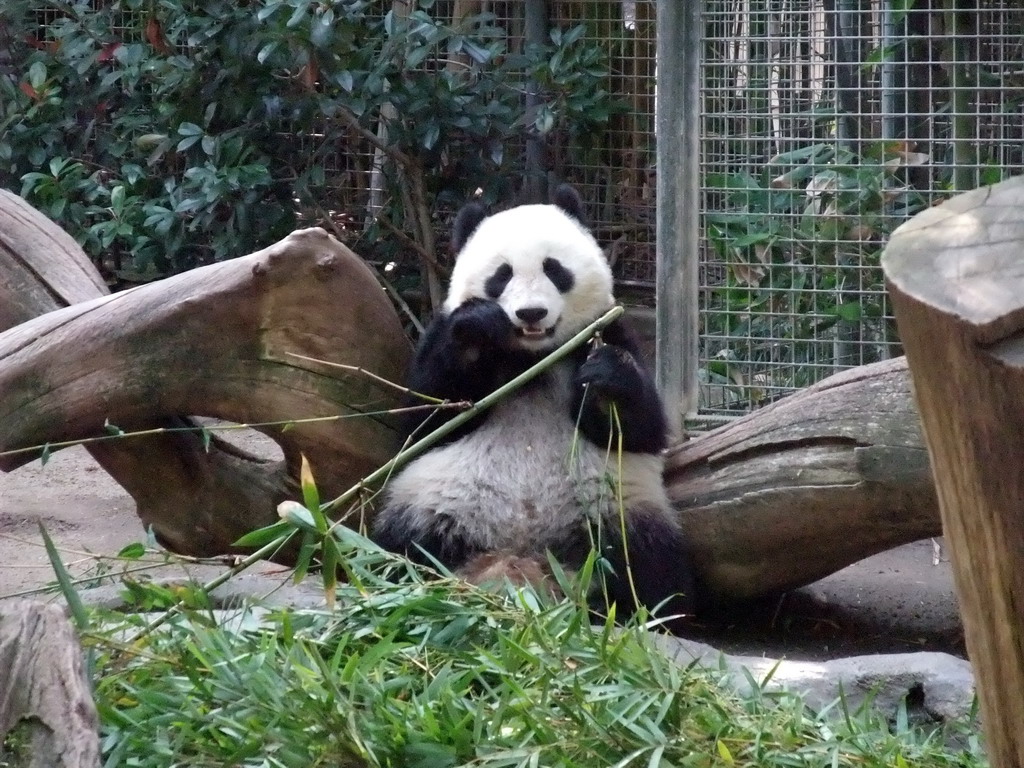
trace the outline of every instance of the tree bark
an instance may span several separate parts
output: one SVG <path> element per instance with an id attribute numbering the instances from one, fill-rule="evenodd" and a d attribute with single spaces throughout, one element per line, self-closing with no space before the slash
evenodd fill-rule
<path id="1" fill-rule="evenodd" d="M 900 358 L 842 372 L 798 393 L 670 450 L 665 477 L 672 503 L 679 512 L 692 546 L 695 564 L 711 597 L 730 600 L 760 597 L 809 583 L 863 558 L 898 545 L 941 533 L 937 505 L 926 453 L 921 440 L 904 359 Z"/>
<path id="2" fill-rule="evenodd" d="M 949 547 L 964 626 L 967 649 L 975 670 L 990 761 L 995 767 L 1024 766 L 1024 704 L 1019 693 L 1024 686 L 1024 475 L 1019 471 L 1024 451 L 1024 218 L 1024 178 L 1018 178 L 970 192 L 920 214 L 894 232 L 883 260 L 902 338 L 913 374 L 914 388 L 936 480 L 944 530 Z"/>
<path id="3" fill-rule="evenodd" d="M 0 451 L 103 434 L 105 419 L 127 432 L 156 427 L 189 429 L 198 426 L 182 415 L 211 415 L 237 422 L 266 421 L 339 413 L 338 404 L 369 393 L 367 381 L 285 355 L 290 351 L 336 361 L 339 354 L 388 378 L 402 379 L 409 349 L 399 322 L 369 269 L 353 253 L 320 231 L 300 232 L 258 254 L 101 299 L 107 289 L 87 257 L 69 236 L 16 196 L 0 190 L 0 329 L 25 322 L 0 336 L 0 412 L 17 415 L 0 417 Z M 282 446 L 286 462 L 269 462 L 249 454 L 214 436 L 206 442 L 198 430 L 89 444 L 89 452 L 134 498 L 139 516 L 168 548 L 185 555 L 208 556 L 234 551 L 231 544 L 247 531 L 277 520 L 276 503 L 296 496 L 295 465 L 302 451 L 310 458 L 325 494 L 345 489 L 392 454 L 395 436 L 385 423 L 361 418 L 268 433 Z M 188 391 L 201 378 L 212 375 L 230 376 L 213 392 Z M 286 410 L 262 411 L 272 403 L 248 387 L 281 393 L 292 385 L 298 389 L 273 404 Z M 10 470 L 40 454 L 0 457 L 0 469 Z M 396 397 L 377 388 L 372 399 L 392 408 Z M 200 400 L 208 396 L 237 398 L 235 404 Z M 26 323 L 32 317 L 70 304 L 74 306 Z M 46 394 L 38 392 L 40 377 L 46 377 Z M 304 411 L 289 410 L 305 396 Z M 123 333 L 131 326 L 140 332 L 130 338 Z M 201 294 L 213 307 L 197 306 Z M 367 329 L 373 329 L 374 344 L 367 344 Z"/>
<path id="4" fill-rule="evenodd" d="M 177 552 L 203 557 L 229 551 L 221 546 L 235 540 L 232 536 L 247 525 L 245 517 L 265 521 L 273 512 L 273 499 L 284 499 L 288 492 L 285 474 L 215 438 L 206 447 L 198 433 L 179 433 L 135 439 L 131 445 L 114 442 L 87 446 L 91 455 L 132 497 L 143 526 L 152 527 L 158 539 Z M 0 189 L 0 332 L 58 308 L 109 294 L 101 276 L 77 243 L 65 232 L 15 194 Z M 138 427 L 190 427 L 196 423 L 176 416 L 163 422 L 147 421 Z M 209 532 L 206 536 L 192 537 L 195 531 Z M 12 460 L 5 465 L 8 470 L 19 463 Z"/>
<path id="5" fill-rule="evenodd" d="M 68 234 L 19 197 L 6 190 L 0 189 L 0 332 L 46 312 L 108 293 L 107 288 L 98 272 L 81 248 Z"/>
<path id="6" fill-rule="evenodd" d="M 100 765 L 98 730 L 99 720 L 82 664 L 82 651 L 76 634 L 60 606 L 23 601 L 0 604 L 0 743 L 19 723 L 28 724 L 31 736 L 25 750 L 28 762 L 14 761 L 15 765 L 27 765 L 31 768 L 94 768 Z"/>

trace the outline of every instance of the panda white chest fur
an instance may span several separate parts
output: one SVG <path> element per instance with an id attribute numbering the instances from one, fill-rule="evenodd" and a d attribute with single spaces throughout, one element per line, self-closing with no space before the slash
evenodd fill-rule
<path id="1" fill-rule="evenodd" d="M 684 540 L 662 484 L 662 455 L 667 436 L 664 412 L 656 388 L 625 325 L 615 320 L 602 331 L 602 344 L 572 354 L 405 467 L 387 483 L 371 535 L 382 546 L 428 564 L 433 559 L 459 572 L 471 573 L 473 560 L 504 552 L 545 563 L 549 553 L 571 569 L 579 566 L 594 546 L 607 566 L 608 594 L 619 606 L 619 616 L 628 615 L 638 603 L 651 608 L 667 600 L 672 612 L 688 612 L 693 604 L 695 587 Z M 599 317 L 613 305 L 611 272 L 593 236 L 582 225 L 582 203 L 573 189 L 564 186 L 556 190 L 553 205 L 521 206 L 489 217 L 479 205 L 466 206 L 456 220 L 453 242 L 457 255 L 445 304 L 421 338 L 409 375 L 409 390 L 451 401 L 477 401 L 504 384 Z M 434 428 L 454 414 L 450 410 L 434 412 L 424 425 L 408 424 L 409 430 Z"/>
<path id="2" fill-rule="evenodd" d="M 536 383 L 495 406 L 482 425 L 456 441 L 429 452 L 412 462 L 388 487 L 389 506 L 399 501 L 412 511 L 409 522 L 416 527 L 430 527 L 433 516 L 443 515 L 487 550 L 508 550 L 522 555 L 535 554 L 578 535 L 584 516 L 593 519 L 608 515 L 615 502 L 617 463 L 606 450 L 581 437 L 570 417 L 572 364 L 561 363 Z"/>

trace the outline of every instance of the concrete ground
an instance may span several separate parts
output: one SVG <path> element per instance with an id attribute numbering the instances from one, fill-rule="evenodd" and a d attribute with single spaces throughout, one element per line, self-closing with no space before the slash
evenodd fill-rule
<path id="1" fill-rule="evenodd" d="M 815 583 L 775 599 L 729 611 L 727 615 L 708 620 L 693 637 L 731 653 L 782 656 L 793 659 L 835 658 L 862 654 L 943 651 L 966 658 L 963 632 L 953 585 L 952 570 L 941 540 L 923 540 L 889 550 L 861 561 Z"/>
<path id="2" fill-rule="evenodd" d="M 941 543 L 928 540 L 907 545 L 866 559 L 808 587 L 790 593 L 779 599 L 743 607 L 701 623 L 695 637 L 728 652 L 796 658 L 830 658 L 864 653 L 938 650 L 964 655 L 963 640 L 947 554 L 936 549 Z M 129 496 L 101 470 L 82 448 L 72 448 L 54 454 L 44 468 L 37 462 L 0 477 L 0 598 L 22 594 L 54 581 L 37 525 L 41 521 L 76 573 L 95 572 L 95 562 L 89 553 L 116 554 L 123 546 L 146 538 Z M 279 573 L 281 568 L 268 564 L 256 570 Z M 173 572 L 182 573 L 181 567 L 169 566 Z"/>

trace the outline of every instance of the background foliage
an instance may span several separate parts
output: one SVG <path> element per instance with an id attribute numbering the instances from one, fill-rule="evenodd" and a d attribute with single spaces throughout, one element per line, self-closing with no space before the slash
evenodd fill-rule
<path id="1" fill-rule="evenodd" d="M 0 184 L 19 192 L 78 238 L 91 256 L 113 256 L 111 267 L 123 276 L 160 275 L 256 250 L 303 223 L 327 223 L 361 253 L 417 268 L 422 260 L 443 274 L 431 218 L 481 189 L 484 200 L 510 199 L 520 184 L 514 154 L 527 136 L 561 132 L 584 141 L 606 122 L 616 105 L 600 86 L 605 71 L 600 49 L 584 42 L 583 27 L 554 31 L 544 46 L 528 46 L 514 40 L 487 15 L 470 16 L 454 26 L 429 15 L 432 2 L 423 2 L 406 18 L 380 12 L 380 2 L 287 0 L 248 2 L 180 0 L 52 3 L 44 15 L 37 0 L 10 0 L 0 10 L 0 44 L 14 63 L 0 80 Z M 354 136 L 378 146 L 379 188 L 368 211 L 343 210 L 336 205 L 338 181 L 327 174 Z M 539 88 L 537 102 L 527 111 L 525 93 Z"/>
<path id="2" fill-rule="evenodd" d="M 1024 6 L 992 0 L 969 3 L 922 0 L 864 0 L 852 4 L 823 0 L 709 0 L 700 4 L 701 45 L 699 142 L 702 177 L 700 249 L 702 253 L 701 359 L 705 382 L 702 413 L 728 417 L 764 404 L 843 369 L 893 357 L 902 353 L 878 259 L 894 229 L 919 211 L 956 194 L 1021 172 L 1024 147 L 1024 90 L 1017 75 L 1024 53 Z"/>
<path id="3" fill-rule="evenodd" d="M 538 176 L 570 180 L 582 189 L 596 234 L 613 263 L 620 297 L 632 304 L 651 304 L 655 273 L 655 0 L 549 0 L 538 4 L 504 0 L 251 0 L 241 3 L 174 0 L 9 0 L 0 6 L 0 185 L 23 192 L 75 235 L 109 272 L 123 278 L 150 277 L 252 250 L 299 224 L 323 223 L 378 266 L 421 315 L 437 300 L 449 262 L 443 239 L 452 209 L 479 187 L 485 199 L 508 205 L 536 195 Z M 699 230 L 680 234 L 700 252 L 700 335 L 701 412 L 727 419 L 845 368 L 901 353 L 877 260 L 892 230 L 919 209 L 957 192 L 1021 172 L 1024 92 L 1018 75 L 1024 48 L 1024 9 L 1000 0 L 950 6 L 930 0 L 870 0 L 847 6 L 827 0 L 709 0 L 701 5 L 699 158 L 702 177 Z M 541 44 L 526 44 L 526 7 L 545 7 L 552 32 Z M 529 162 L 539 145 L 545 158 L 539 167 Z M 393 12 L 411 4 L 416 9 L 405 19 Z M 484 7 L 493 15 L 465 16 Z"/>

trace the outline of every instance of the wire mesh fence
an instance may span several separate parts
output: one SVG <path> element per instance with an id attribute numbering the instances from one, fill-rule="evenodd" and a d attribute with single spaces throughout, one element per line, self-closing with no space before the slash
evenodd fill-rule
<path id="1" fill-rule="evenodd" d="M 700 341 L 701 413 L 711 420 L 746 412 L 842 369 L 898 355 L 900 348 L 878 261 L 890 232 L 910 216 L 956 192 L 996 181 L 1024 169 L 1024 9 L 1017 0 L 704 0 L 700 12 L 701 41 L 699 150 L 700 194 Z M 555 131 L 545 137 L 539 156 L 524 132 L 523 144 L 503 148 L 507 155 L 520 158 L 523 180 L 541 174 L 545 184 L 566 179 L 581 188 L 595 232 L 612 262 L 621 293 L 629 304 L 652 304 L 655 281 L 655 87 L 663 94 L 679 84 L 657 81 L 655 50 L 656 0 L 439 0 L 425 4 L 434 18 L 456 22 L 470 14 L 486 12 L 507 37 L 510 52 L 529 42 L 531 14 L 542 13 L 542 35 L 584 24 L 586 39 L 603 50 L 604 86 L 620 107 L 587 143 Z M 362 234 L 385 193 L 381 154 L 366 137 L 353 134 L 328 146 L 315 131 L 285 138 L 294 150 L 320 157 L 327 192 L 305 216 L 307 221 L 330 220 L 346 231 Z M 125 3 L 123 35 L 145 40 L 148 9 Z M 66 6 L 39 2 L 39 38 Z M 382 0 L 368 5 L 372 13 L 405 12 L 416 3 Z M 442 211 L 434 220 L 441 237 L 450 211 Z M 424 68 L 452 66 L 443 58 L 423 62 Z M 122 4 L 93 0 L 92 5 L 119 8 Z"/>
<path id="2" fill-rule="evenodd" d="M 1024 146 L 1024 12 L 1016 0 L 989 0 L 956 10 L 957 3 L 884 0 L 710 0 L 703 5 L 701 169 L 702 179 L 702 412 L 712 416 L 746 411 L 844 368 L 883 359 L 901 353 L 878 264 L 889 233 L 912 214 L 953 194 L 1021 172 Z"/>
<path id="3" fill-rule="evenodd" d="M 601 135 L 586 147 L 557 131 L 544 136 L 542 155 L 536 168 L 529 168 L 527 141 L 502 148 L 506 154 L 519 156 L 523 175 L 541 173 L 544 188 L 565 180 L 576 186 L 586 202 L 589 222 L 612 263 L 618 284 L 633 304 L 652 304 L 655 275 L 654 240 L 655 207 L 654 110 L 655 84 L 655 2 L 623 2 L 619 0 L 591 0 L 587 2 L 544 2 L 532 4 L 543 9 L 545 39 L 551 30 L 566 31 L 583 25 L 588 42 L 600 44 L 608 71 L 604 89 L 619 106 Z M 374 205 L 373 194 L 381 192 L 379 179 L 375 178 L 381 156 L 369 142 L 353 137 L 342 146 L 334 148 L 330 156 L 338 205 L 346 221 L 358 221 Z M 429 4 L 432 16 L 455 23 L 471 14 L 483 13 L 508 36 L 510 51 L 519 51 L 530 42 L 527 29 L 530 3 L 519 0 L 476 2 L 441 0 Z M 382 16 L 405 4 L 392 2 L 374 3 L 374 11 Z M 317 137 L 295 136 L 295 140 L 312 148 Z M 439 217 L 437 237 L 444 238 L 444 217 Z M 512 203 L 525 199 L 519 193 L 505 202 Z"/>

